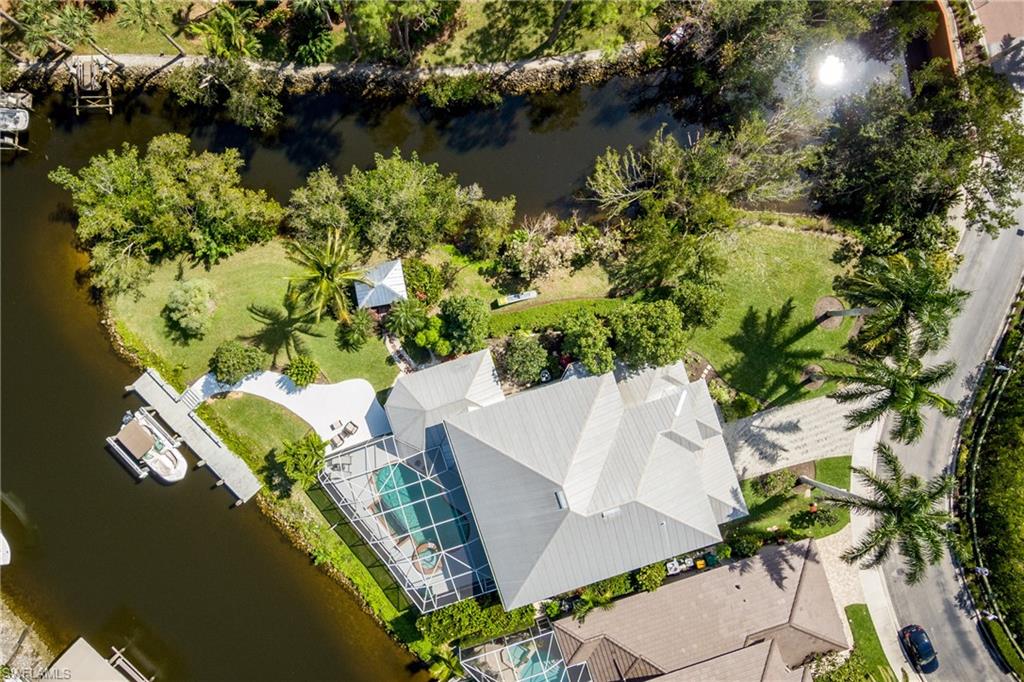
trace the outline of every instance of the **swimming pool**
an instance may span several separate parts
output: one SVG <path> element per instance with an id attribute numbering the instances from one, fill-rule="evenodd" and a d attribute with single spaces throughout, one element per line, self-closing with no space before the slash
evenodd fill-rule
<path id="1" fill-rule="evenodd" d="M 546 664 L 537 648 L 520 644 L 513 644 L 508 647 L 509 656 L 514 665 L 519 682 L 557 682 L 562 679 L 562 674 L 565 666 L 561 660 L 551 660 Z"/>
<path id="2" fill-rule="evenodd" d="M 470 527 L 467 517 L 447 501 L 442 488 L 432 481 L 424 479 L 414 470 L 401 464 L 390 464 L 374 472 L 373 481 L 383 518 L 396 539 L 408 535 L 416 545 L 418 558 L 423 568 L 434 569 L 438 564 L 441 550 L 463 544 L 467 541 Z"/>

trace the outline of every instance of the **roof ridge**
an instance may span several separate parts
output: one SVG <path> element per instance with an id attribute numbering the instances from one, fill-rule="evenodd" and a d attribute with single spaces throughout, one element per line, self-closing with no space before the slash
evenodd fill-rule
<path id="1" fill-rule="evenodd" d="M 581 641 L 587 642 L 597 640 L 604 640 L 612 644 L 627 653 L 633 656 L 637 660 L 642 660 L 663 673 L 670 672 L 641 654 L 634 651 L 629 647 L 622 644 L 612 636 L 602 633 Z"/>
<path id="2" fill-rule="evenodd" d="M 817 548 L 813 538 L 809 538 L 804 551 L 804 558 L 790 611 L 786 625 L 806 634 L 828 642 L 842 648 L 847 648 L 850 644 L 846 642 L 838 642 L 825 633 L 810 630 L 794 621 L 794 614 L 797 608 L 805 581 L 808 566 L 811 561 L 811 552 Z M 835 598 L 831 591 L 831 586 L 828 582 L 827 573 L 825 584 L 833 601 L 835 607 Z M 824 573 L 824 566 L 819 560 L 818 562 Z"/>
<path id="3" fill-rule="evenodd" d="M 621 427 L 622 419 L 626 412 L 618 386 L 613 373 L 609 372 L 596 377 L 600 383 L 593 395 L 579 431 L 572 454 L 572 458 L 566 471 L 566 479 L 562 485 L 568 482 L 579 457 L 584 442 L 583 435 L 587 432 L 599 404 L 607 391 L 614 390 L 619 406 L 622 410 L 615 426 L 615 435 L 606 441 L 598 455 L 601 459 L 598 476 L 587 497 L 586 509 L 577 510 L 579 514 L 588 515 L 597 511 L 590 510 L 590 504 L 605 472 L 608 463 L 608 459 Z"/>

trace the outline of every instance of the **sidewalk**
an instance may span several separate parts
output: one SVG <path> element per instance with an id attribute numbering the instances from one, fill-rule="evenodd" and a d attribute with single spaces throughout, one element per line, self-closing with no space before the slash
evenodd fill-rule
<path id="1" fill-rule="evenodd" d="M 901 678 L 900 669 L 906 670 L 913 680 L 919 677 L 907 662 L 898 643 L 897 634 L 901 626 L 894 610 L 881 568 L 858 570 L 863 595 L 883 649 L 893 671 Z M 885 422 L 880 421 L 868 429 L 858 432 L 853 449 L 851 465 L 874 471 L 876 458 L 874 449 L 881 437 Z M 851 513 L 851 526 L 853 542 L 859 541 L 869 530 L 873 522 L 873 517 L 867 514 Z M 868 495 L 865 487 L 855 476 L 851 481 L 851 493 L 862 495 Z"/>

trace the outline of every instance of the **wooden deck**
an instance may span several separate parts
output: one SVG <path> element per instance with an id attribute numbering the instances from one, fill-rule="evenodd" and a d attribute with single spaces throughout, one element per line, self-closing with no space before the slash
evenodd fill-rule
<path id="1" fill-rule="evenodd" d="M 245 462 L 225 445 L 193 411 L 195 406 L 192 401 L 186 400 L 153 369 L 148 369 L 127 389 L 136 393 L 158 413 L 162 420 L 176 432 L 199 458 L 201 465 L 209 466 L 217 478 L 217 484 L 227 487 L 237 499 L 236 505 L 248 501 L 263 486 Z"/>

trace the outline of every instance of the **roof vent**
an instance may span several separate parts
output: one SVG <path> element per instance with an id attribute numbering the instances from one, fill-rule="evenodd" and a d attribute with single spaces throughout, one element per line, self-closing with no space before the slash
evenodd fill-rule
<path id="1" fill-rule="evenodd" d="M 614 507 L 616 508 L 609 509 L 602 512 L 601 513 L 602 518 L 613 518 L 619 515 L 622 510 L 618 507 Z"/>
<path id="2" fill-rule="evenodd" d="M 560 510 L 568 508 L 567 500 L 565 496 L 564 491 L 560 490 L 556 490 L 554 494 L 557 506 Z"/>

